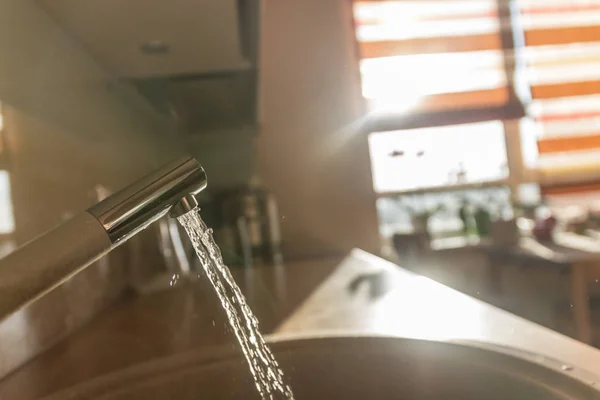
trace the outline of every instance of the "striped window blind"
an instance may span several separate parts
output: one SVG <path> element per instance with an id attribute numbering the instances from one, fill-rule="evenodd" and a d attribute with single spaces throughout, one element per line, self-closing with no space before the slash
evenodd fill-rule
<path id="1" fill-rule="evenodd" d="M 363 93 L 369 113 L 381 119 L 386 116 L 392 118 L 391 127 L 378 127 L 380 130 L 429 126 L 510 118 L 523 112 L 513 90 L 512 79 L 514 71 L 512 28 L 509 22 L 508 2 L 493 0 L 399 0 L 395 1 L 354 1 L 354 16 L 361 60 L 360 65 Z"/>
<path id="2" fill-rule="evenodd" d="M 514 83 L 516 67 L 510 3 L 506 0 L 358 0 L 353 2 L 354 19 L 359 53 L 362 90 L 368 117 L 368 128 L 372 133 L 369 140 L 375 192 L 387 194 L 444 186 L 501 181 L 507 177 L 508 171 L 505 141 L 505 121 L 517 120 L 525 115 L 521 100 L 517 97 Z M 405 171 L 421 171 L 412 177 Z"/>
<path id="3" fill-rule="evenodd" d="M 359 51 L 363 95 L 368 113 L 371 131 L 391 131 L 502 120 L 508 138 L 507 122 L 522 119 L 520 126 L 521 135 L 532 139 L 531 146 L 522 146 L 526 166 L 538 171 L 544 185 L 556 187 L 564 183 L 597 184 L 600 180 L 600 0 L 355 0 L 353 4 L 355 25 Z"/>
<path id="4" fill-rule="evenodd" d="M 524 81 L 530 85 L 531 97 L 528 113 L 534 121 L 533 127 L 537 139 L 538 157 L 538 167 L 543 176 L 550 177 L 564 176 L 579 177 L 584 180 L 594 176 L 600 179 L 600 99 L 600 0 L 518 0 L 522 28 L 524 32 L 525 46 L 522 52 L 526 65 Z"/>

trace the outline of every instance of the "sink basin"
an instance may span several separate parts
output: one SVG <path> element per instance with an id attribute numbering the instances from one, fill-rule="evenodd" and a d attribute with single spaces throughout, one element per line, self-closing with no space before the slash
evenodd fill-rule
<path id="1" fill-rule="evenodd" d="M 375 337 L 332 337 L 290 340 L 274 342 L 271 346 L 292 385 L 297 400 L 308 399 L 445 399 L 476 400 L 600 399 L 600 393 L 595 387 L 595 379 L 589 374 L 553 361 L 525 354 L 521 356 L 499 348 L 486 348 L 479 345 L 435 342 L 410 339 Z M 47 400 L 78 399 L 128 400 L 179 399 L 259 399 L 244 360 L 236 350 L 230 347 L 225 349 L 183 354 L 151 362 L 97 379 L 53 395 Z"/>

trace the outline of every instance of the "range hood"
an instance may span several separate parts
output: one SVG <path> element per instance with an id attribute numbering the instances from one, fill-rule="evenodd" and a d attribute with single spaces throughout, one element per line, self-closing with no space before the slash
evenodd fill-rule
<path id="1" fill-rule="evenodd" d="M 226 130 L 244 129 L 256 125 L 256 71 L 254 67 L 249 66 L 244 70 L 231 71 L 197 75 L 181 75 L 135 80 L 134 83 L 138 89 L 152 104 L 156 110 L 162 114 L 166 114 L 175 120 L 180 131 L 191 133 L 199 133 Z"/>
<path id="2" fill-rule="evenodd" d="M 187 133 L 199 133 L 218 130 L 246 128 L 256 126 L 258 32 L 259 0 L 145 0 L 85 0 L 37 0 L 39 5 L 59 21 L 68 32 L 82 43 L 118 80 L 130 82 L 144 95 L 158 112 L 175 119 L 180 131 Z"/>

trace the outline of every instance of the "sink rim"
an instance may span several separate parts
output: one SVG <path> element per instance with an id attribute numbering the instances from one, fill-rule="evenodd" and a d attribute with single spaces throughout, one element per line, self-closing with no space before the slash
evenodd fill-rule
<path id="1" fill-rule="evenodd" d="M 370 334 L 341 334 L 337 332 L 330 334 L 314 334 L 308 333 L 267 337 L 267 342 L 272 346 L 275 354 L 309 346 L 312 351 L 319 348 L 330 352 L 335 348 L 345 348 L 350 341 L 357 345 L 366 344 L 384 347 L 393 343 L 410 343 L 415 346 L 403 347 L 411 351 L 416 348 L 431 346 L 441 346 L 458 351 L 474 351 L 505 359 L 514 363 L 520 363 L 540 372 L 544 370 L 564 376 L 574 384 L 600 394 L 600 377 L 575 365 L 568 369 L 562 367 L 567 364 L 559 360 L 499 344 L 469 340 L 434 340 Z M 61 390 L 43 398 L 42 400 L 83 399 L 92 399 L 114 392 L 120 388 L 125 388 L 135 383 L 170 374 L 183 372 L 201 366 L 234 360 L 242 357 L 237 345 L 230 344 L 197 349 L 183 353 L 178 353 L 153 359 L 126 367 Z"/>

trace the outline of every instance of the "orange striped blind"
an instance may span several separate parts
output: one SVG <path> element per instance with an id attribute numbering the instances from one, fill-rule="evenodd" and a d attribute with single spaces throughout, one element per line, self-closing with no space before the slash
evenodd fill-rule
<path id="1" fill-rule="evenodd" d="M 600 0 L 518 0 L 525 41 L 525 47 L 522 51 L 526 62 L 525 79 L 531 87 L 531 104 L 529 112 L 535 122 L 540 165 L 549 168 L 564 166 L 569 167 L 580 164 L 600 163 Z"/>
<path id="2" fill-rule="evenodd" d="M 371 113 L 390 114 L 404 114 L 448 112 L 468 109 L 497 108 L 507 107 L 511 101 L 513 94 L 506 70 L 506 51 L 512 46 L 510 25 L 503 16 L 498 0 L 409 0 L 383 1 L 354 1 L 355 24 L 361 59 L 360 66 L 363 94 Z"/>

